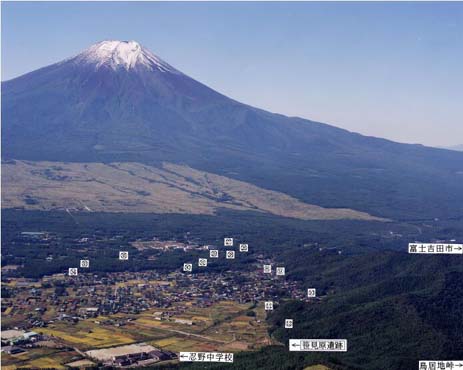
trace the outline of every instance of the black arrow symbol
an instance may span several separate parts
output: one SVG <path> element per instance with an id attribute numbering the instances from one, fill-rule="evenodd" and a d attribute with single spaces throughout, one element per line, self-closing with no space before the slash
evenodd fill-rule
<path id="1" fill-rule="evenodd" d="M 293 343 L 292 346 L 295 347 L 300 347 L 300 344 Z"/>
<path id="2" fill-rule="evenodd" d="M 182 355 L 179 357 L 183 358 L 188 357 L 188 355 Z"/>

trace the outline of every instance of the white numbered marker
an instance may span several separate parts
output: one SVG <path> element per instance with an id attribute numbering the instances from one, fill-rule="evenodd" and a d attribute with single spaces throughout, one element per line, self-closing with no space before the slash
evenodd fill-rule
<path id="1" fill-rule="evenodd" d="M 308 290 L 307 288 L 307 293 L 308 297 L 316 297 L 316 289 L 314 288 L 309 288 Z"/>
<path id="2" fill-rule="evenodd" d="M 129 258 L 129 253 L 126 251 L 120 251 L 119 254 L 119 260 L 128 260 Z"/>
<path id="3" fill-rule="evenodd" d="M 207 259 L 205 258 L 199 258 L 198 262 L 198 266 L 201 267 L 206 267 L 207 265 Z"/>
<path id="4" fill-rule="evenodd" d="M 233 246 L 233 238 L 224 238 L 224 246 Z"/>
<path id="5" fill-rule="evenodd" d="M 270 274 L 272 271 L 272 266 L 270 265 L 263 265 L 263 272 L 266 273 Z"/>
<path id="6" fill-rule="evenodd" d="M 285 274 L 285 267 L 277 267 L 276 270 L 276 275 L 279 276 L 284 276 Z"/>
<path id="7" fill-rule="evenodd" d="M 239 247 L 239 251 L 242 252 L 248 252 L 249 249 L 248 244 L 240 244 Z"/>
<path id="8" fill-rule="evenodd" d="M 69 276 L 77 276 L 78 274 L 78 268 L 69 268 L 68 273 Z"/>
<path id="9" fill-rule="evenodd" d="M 80 268 L 89 268 L 89 265 L 90 261 L 88 260 L 80 260 Z"/>
<path id="10" fill-rule="evenodd" d="M 264 307 L 266 311 L 274 310 L 273 309 L 273 301 L 267 301 L 264 303 Z"/>
<path id="11" fill-rule="evenodd" d="M 219 254 L 219 251 L 217 250 L 210 250 L 210 258 L 218 258 Z"/>
<path id="12" fill-rule="evenodd" d="M 235 251 L 227 250 L 226 253 L 226 259 L 234 259 L 235 257 Z"/>
<path id="13" fill-rule="evenodd" d="M 285 328 L 290 329 L 294 328 L 293 327 L 293 319 L 285 319 Z"/>
<path id="14" fill-rule="evenodd" d="M 192 264 L 190 263 L 184 263 L 183 267 L 183 271 L 187 272 L 191 272 L 192 270 Z"/>

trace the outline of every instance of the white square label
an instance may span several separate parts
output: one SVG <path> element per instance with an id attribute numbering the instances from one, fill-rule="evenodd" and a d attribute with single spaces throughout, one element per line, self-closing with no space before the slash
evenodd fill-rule
<path id="1" fill-rule="evenodd" d="M 264 306 L 265 310 L 270 311 L 268 310 L 273 310 L 273 301 L 266 301 L 264 304 Z"/>
<path id="2" fill-rule="evenodd" d="M 276 275 L 279 276 L 284 276 L 285 274 L 285 267 L 277 267 L 276 270 Z"/>
<path id="3" fill-rule="evenodd" d="M 207 259 L 203 258 L 199 258 L 198 262 L 198 266 L 201 267 L 206 267 L 207 265 Z"/>
<path id="4" fill-rule="evenodd" d="M 263 265 L 263 272 L 266 273 L 271 273 L 272 271 L 272 266 L 270 265 Z"/>
<path id="5" fill-rule="evenodd" d="M 183 271 L 187 272 L 191 272 L 192 270 L 192 264 L 190 263 L 184 263 L 183 267 Z"/>
<path id="6" fill-rule="evenodd" d="M 89 260 L 80 260 L 80 268 L 89 268 Z"/>
<path id="7" fill-rule="evenodd" d="M 129 258 L 129 253 L 126 251 L 120 251 L 119 254 L 119 260 L 128 260 Z"/>
<path id="8" fill-rule="evenodd" d="M 224 238 L 224 246 L 233 246 L 233 238 Z"/>
<path id="9" fill-rule="evenodd" d="M 226 253 L 226 258 L 229 259 L 234 259 L 235 257 L 235 251 L 227 250 Z"/>
<path id="10" fill-rule="evenodd" d="M 289 350 L 292 351 L 322 352 L 347 352 L 347 339 L 289 339 Z"/>
<path id="11" fill-rule="evenodd" d="M 69 268 L 68 273 L 69 276 L 77 276 L 78 274 L 78 269 L 76 268 Z"/>
<path id="12" fill-rule="evenodd" d="M 248 252 L 248 244 L 240 244 L 239 247 L 240 252 Z"/>
<path id="13" fill-rule="evenodd" d="M 316 297 L 316 289 L 314 288 L 309 288 L 308 290 L 307 288 L 307 293 L 308 297 Z"/>
<path id="14" fill-rule="evenodd" d="M 210 250 L 210 258 L 218 258 L 219 254 L 219 251 L 217 250 Z"/>
<path id="15" fill-rule="evenodd" d="M 285 319 L 285 328 L 289 329 L 293 328 L 293 319 Z"/>

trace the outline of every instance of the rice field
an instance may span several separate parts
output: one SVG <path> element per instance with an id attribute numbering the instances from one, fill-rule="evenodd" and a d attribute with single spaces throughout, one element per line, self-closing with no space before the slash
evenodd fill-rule
<path id="1" fill-rule="evenodd" d="M 252 309 L 256 315 L 247 317 L 246 313 L 251 309 L 250 304 L 240 304 L 235 302 L 223 301 L 206 308 L 183 303 L 169 309 L 179 311 L 169 320 L 158 321 L 153 314 L 161 309 L 151 309 L 136 316 L 119 313 L 119 314 L 80 321 L 76 324 L 60 321 L 46 328 L 33 328 L 32 330 L 58 338 L 63 342 L 84 351 L 141 342 L 146 342 L 156 347 L 176 352 L 185 351 L 197 352 L 218 351 L 234 352 L 257 349 L 264 345 L 271 343 L 266 326 L 264 309 L 259 306 Z M 60 353 L 51 354 L 38 352 L 33 356 L 26 355 L 22 360 L 16 360 L 22 366 L 44 368 L 62 368 L 68 359 L 64 359 Z M 115 318 L 122 319 L 129 317 L 136 319 L 121 327 L 105 325 L 104 321 Z M 175 323 L 174 320 L 181 318 L 194 321 L 194 326 L 183 323 Z M 17 364 L 6 361 L 5 365 L 13 365 Z M 314 368 L 309 370 L 327 370 Z M 94 323 L 97 319 L 101 324 Z M 38 351 L 34 349 L 31 353 Z"/>
<path id="2" fill-rule="evenodd" d="M 52 368 L 57 369 L 65 369 L 65 366 L 63 365 L 58 361 L 54 358 L 50 357 L 45 357 L 37 359 L 36 359 L 29 362 L 25 365 L 22 365 L 22 367 L 31 367 L 43 369 L 48 368 L 48 369 Z"/>
<path id="3" fill-rule="evenodd" d="M 52 327 L 42 328 L 35 328 L 34 330 L 41 333 L 57 337 L 70 344 L 75 345 L 80 349 L 95 348 L 133 343 L 136 341 L 133 337 L 119 330 L 114 330 L 103 328 L 98 325 L 88 321 L 83 321 L 75 325 L 60 324 L 53 328 Z"/>

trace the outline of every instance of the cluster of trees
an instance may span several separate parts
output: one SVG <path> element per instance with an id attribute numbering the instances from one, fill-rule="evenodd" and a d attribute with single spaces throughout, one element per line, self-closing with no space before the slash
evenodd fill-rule
<path id="1" fill-rule="evenodd" d="M 441 359 L 462 358 L 463 348 L 461 334 L 463 330 L 463 315 L 461 309 L 463 302 L 463 267 L 459 256 L 421 256 L 391 251 L 381 251 L 342 258 L 314 253 L 301 256 L 292 262 L 295 267 L 310 266 L 305 268 L 306 274 L 303 279 L 307 286 L 317 287 L 323 296 L 321 302 L 309 303 L 289 301 L 282 304 L 273 312 L 269 319 L 272 335 L 283 343 L 288 343 L 288 338 L 344 338 L 348 340 L 348 352 L 337 356 L 337 364 L 346 369 L 411 369 L 416 367 L 420 359 Z M 294 330 L 285 330 L 283 324 L 285 318 L 294 318 Z M 330 364 L 330 360 L 325 357 L 325 363 Z"/>

